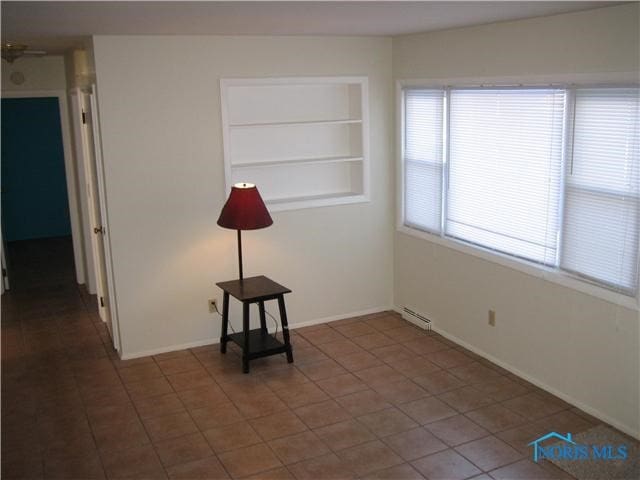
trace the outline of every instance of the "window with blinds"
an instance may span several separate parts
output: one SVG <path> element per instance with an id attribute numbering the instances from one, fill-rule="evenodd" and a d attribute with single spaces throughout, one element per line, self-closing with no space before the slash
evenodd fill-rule
<path id="1" fill-rule="evenodd" d="M 563 127 L 564 91 L 535 89 L 455 89 L 450 92 L 450 140 L 448 202 L 446 221 L 446 233 L 450 236 L 516 256 L 544 264 L 554 264 L 556 260 Z"/>
<path id="2" fill-rule="evenodd" d="M 404 223 L 409 226 L 568 272 L 586 280 L 629 295 L 638 293 L 638 251 L 640 220 L 640 97 L 638 88 L 477 88 L 418 89 L 404 90 Z"/>
<path id="3" fill-rule="evenodd" d="M 579 89 L 575 91 L 575 107 L 572 146 L 572 153 L 566 177 L 566 196 L 564 214 L 561 268 L 633 294 L 637 290 L 638 274 L 638 248 L 640 199 L 639 108 L 639 89 L 612 89 Z"/>
<path id="4" fill-rule="evenodd" d="M 404 147 L 405 169 L 404 188 L 405 202 L 405 219 L 406 223 L 431 232 L 440 232 L 441 228 L 443 150 L 443 110 L 444 92 L 441 88 L 432 90 L 407 90 L 405 94 L 405 142 Z"/>

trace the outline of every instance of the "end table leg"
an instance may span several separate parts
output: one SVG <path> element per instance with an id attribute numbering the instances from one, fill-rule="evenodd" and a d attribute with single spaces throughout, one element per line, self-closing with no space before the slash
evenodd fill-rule
<path id="1" fill-rule="evenodd" d="M 290 338 L 285 304 L 283 294 L 277 297 L 282 326 L 284 342 L 286 347 L 286 351 L 287 359 L 288 363 L 293 363 L 293 359 L 292 350 L 290 342 Z"/>
<path id="2" fill-rule="evenodd" d="M 226 348 L 228 337 L 228 328 L 229 306 L 229 294 L 226 292 L 224 292 L 223 299 L 222 325 L 221 337 L 220 340 L 220 350 L 222 354 L 226 353 Z"/>
<path id="3" fill-rule="evenodd" d="M 243 330 L 244 340 L 243 355 L 242 359 L 243 363 L 243 373 L 249 373 L 249 356 L 250 352 L 249 347 L 250 329 L 249 320 L 249 310 L 250 304 L 243 301 Z"/>
<path id="4" fill-rule="evenodd" d="M 267 331 L 266 321 L 265 310 L 264 301 L 260 301 L 258 304 L 259 307 L 260 321 L 262 331 L 266 333 Z"/>

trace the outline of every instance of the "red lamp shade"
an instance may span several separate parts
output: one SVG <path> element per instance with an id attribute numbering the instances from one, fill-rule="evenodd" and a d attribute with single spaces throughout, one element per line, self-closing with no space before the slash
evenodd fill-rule
<path id="1" fill-rule="evenodd" d="M 259 229 L 272 225 L 273 221 L 255 185 L 247 183 L 239 183 L 233 186 L 230 194 L 220 214 L 217 224 L 222 227 L 237 230 L 239 273 L 240 282 L 243 280 L 243 269 L 242 252 L 241 231 Z"/>
<path id="2" fill-rule="evenodd" d="M 230 229 L 241 230 L 249 230 L 265 228 L 272 225 L 273 221 L 255 185 L 247 183 L 238 183 L 232 187 L 230 195 L 225 204 L 220 214 L 217 224 L 222 227 Z"/>

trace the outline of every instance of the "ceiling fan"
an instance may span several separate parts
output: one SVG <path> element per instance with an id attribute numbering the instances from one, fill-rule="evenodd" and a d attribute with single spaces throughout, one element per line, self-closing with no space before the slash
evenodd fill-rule
<path id="1" fill-rule="evenodd" d="M 46 52 L 41 50 L 30 50 L 27 45 L 10 42 L 2 42 L 1 49 L 1 57 L 9 63 L 13 63 L 17 58 L 24 56 L 42 56 L 46 55 Z"/>

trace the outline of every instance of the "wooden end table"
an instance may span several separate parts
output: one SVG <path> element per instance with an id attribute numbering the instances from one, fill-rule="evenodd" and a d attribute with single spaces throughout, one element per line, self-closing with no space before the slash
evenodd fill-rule
<path id="1" fill-rule="evenodd" d="M 254 359 L 286 352 L 288 364 L 293 362 L 284 296 L 292 291 L 264 276 L 257 276 L 238 280 L 234 280 L 216 283 L 217 286 L 223 290 L 222 330 L 220 340 L 220 353 L 226 353 L 227 342 L 231 340 L 242 348 L 242 368 L 244 373 L 249 373 L 249 362 Z M 264 301 L 277 300 L 281 319 L 284 344 L 268 333 L 266 322 Z M 229 298 L 230 294 L 243 304 L 243 332 L 228 334 L 229 308 Z M 260 328 L 250 330 L 249 319 L 250 304 L 257 303 L 259 308 L 260 322 Z"/>

